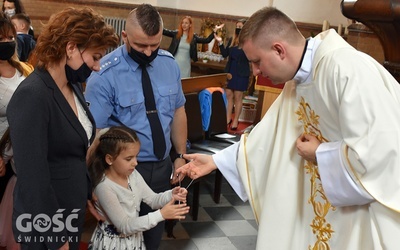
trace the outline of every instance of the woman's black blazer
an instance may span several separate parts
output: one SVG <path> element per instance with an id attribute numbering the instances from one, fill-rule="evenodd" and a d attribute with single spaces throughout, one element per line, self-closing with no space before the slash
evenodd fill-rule
<path id="1" fill-rule="evenodd" d="M 10 129 L 11 141 L 14 153 L 14 159 L 17 172 L 17 180 L 14 192 L 14 204 L 13 225 L 14 235 L 40 235 L 45 237 L 66 236 L 71 234 L 65 229 L 60 232 L 54 232 L 50 230 L 40 233 L 36 231 L 27 233 L 21 232 L 16 228 L 15 219 L 22 214 L 29 214 L 33 217 L 38 214 L 46 214 L 51 218 L 60 208 L 62 212 L 64 221 L 71 212 L 78 214 L 78 219 L 72 220 L 74 227 L 79 229 L 78 235 L 82 229 L 87 200 L 92 192 L 87 170 L 86 159 L 87 150 L 95 135 L 96 125 L 84 99 L 80 86 L 73 85 L 74 91 L 93 125 L 93 131 L 89 140 L 82 125 L 53 79 L 46 70 L 35 69 L 19 86 L 12 97 L 7 108 L 7 113 Z M 60 241 L 46 244 L 48 249 L 55 249 L 60 247 Z"/>

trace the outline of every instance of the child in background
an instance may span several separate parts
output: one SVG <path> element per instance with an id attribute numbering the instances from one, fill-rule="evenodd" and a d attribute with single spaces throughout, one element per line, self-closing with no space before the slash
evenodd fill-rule
<path id="1" fill-rule="evenodd" d="M 146 249 L 143 239 L 143 231 L 148 230 L 155 226 L 160 222 L 166 219 L 184 219 L 186 214 L 189 212 L 189 207 L 185 204 L 187 192 L 185 188 L 176 187 L 171 190 L 157 194 L 153 192 L 145 182 L 142 177 L 135 169 L 137 162 L 137 154 L 139 153 L 140 143 L 136 134 L 132 129 L 125 127 L 112 127 L 99 137 L 98 144 L 89 158 L 89 172 L 97 199 L 96 206 L 97 210 L 106 220 L 103 222 L 99 222 L 93 234 L 88 249 Z M 162 208 L 139 218 L 140 204 L 142 201 L 154 209 Z M 180 201 L 180 204 L 174 204 L 175 200 Z"/>
<path id="2" fill-rule="evenodd" d="M 18 44 L 17 48 L 19 60 L 23 62 L 27 62 L 31 53 L 35 47 L 36 45 L 36 41 L 35 41 L 33 36 L 29 34 L 29 30 L 31 25 L 31 20 L 28 15 L 22 13 L 18 13 L 11 17 L 11 20 L 14 25 L 17 32 L 17 40 Z"/>

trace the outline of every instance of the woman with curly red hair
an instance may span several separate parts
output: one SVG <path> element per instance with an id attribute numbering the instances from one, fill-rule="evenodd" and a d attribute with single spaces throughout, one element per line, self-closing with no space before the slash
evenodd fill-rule
<path id="1" fill-rule="evenodd" d="M 91 187 L 86 165 L 86 154 L 95 134 L 95 124 L 82 92 L 82 84 L 91 73 L 100 69 L 100 59 L 105 55 L 108 48 L 117 46 L 118 38 L 111 26 L 105 23 L 104 18 L 89 8 L 78 9 L 68 8 L 50 17 L 39 36 L 34 53 L 36 69 L 20 85 L 12 97 L 7 110 L 15 163 L 18 175 L 14 193 L 13 229 L 16 240 L 21 242 L 22 249 L 78 249 L 84 220 L 87 200 L 91 197 Z"/>

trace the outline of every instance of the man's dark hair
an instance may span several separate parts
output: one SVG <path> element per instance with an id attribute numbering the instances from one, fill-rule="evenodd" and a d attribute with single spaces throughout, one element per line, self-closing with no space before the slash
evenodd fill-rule
<path id="1" fill-rule="evenodd" d="M 136 8 L 136 18 L 140 26 L 144 32 L 146 34 L 149 36 L 153 36 L 158 34 L 162 28 L 162 20 L 160 15 L 156 8 L 149 4 L 143 4 Z"/>

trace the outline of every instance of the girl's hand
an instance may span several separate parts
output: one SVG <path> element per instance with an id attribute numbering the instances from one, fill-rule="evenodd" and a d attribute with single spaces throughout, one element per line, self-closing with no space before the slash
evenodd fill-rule
<path id="1" fill-rule="evenodd" d="M 181 202 L 186 203 L 186 199 L 188 192 L 186 188 L 178 187 L 176 187 L 172 189 L 172 198 Z"/>
<path id="2" fill-rule="evenodd" d="M 165 220 L 170 219 L 174 219 L 181 220 L 185 219 L 185 215 L 189 212 L 190 207 L 183 203 L 179 204 L 175 204 L 174 205 L 175 201 L 174 199 L 170 199 L 172 200 L 166 204 L 160 211 L 162 215 Z"/>

